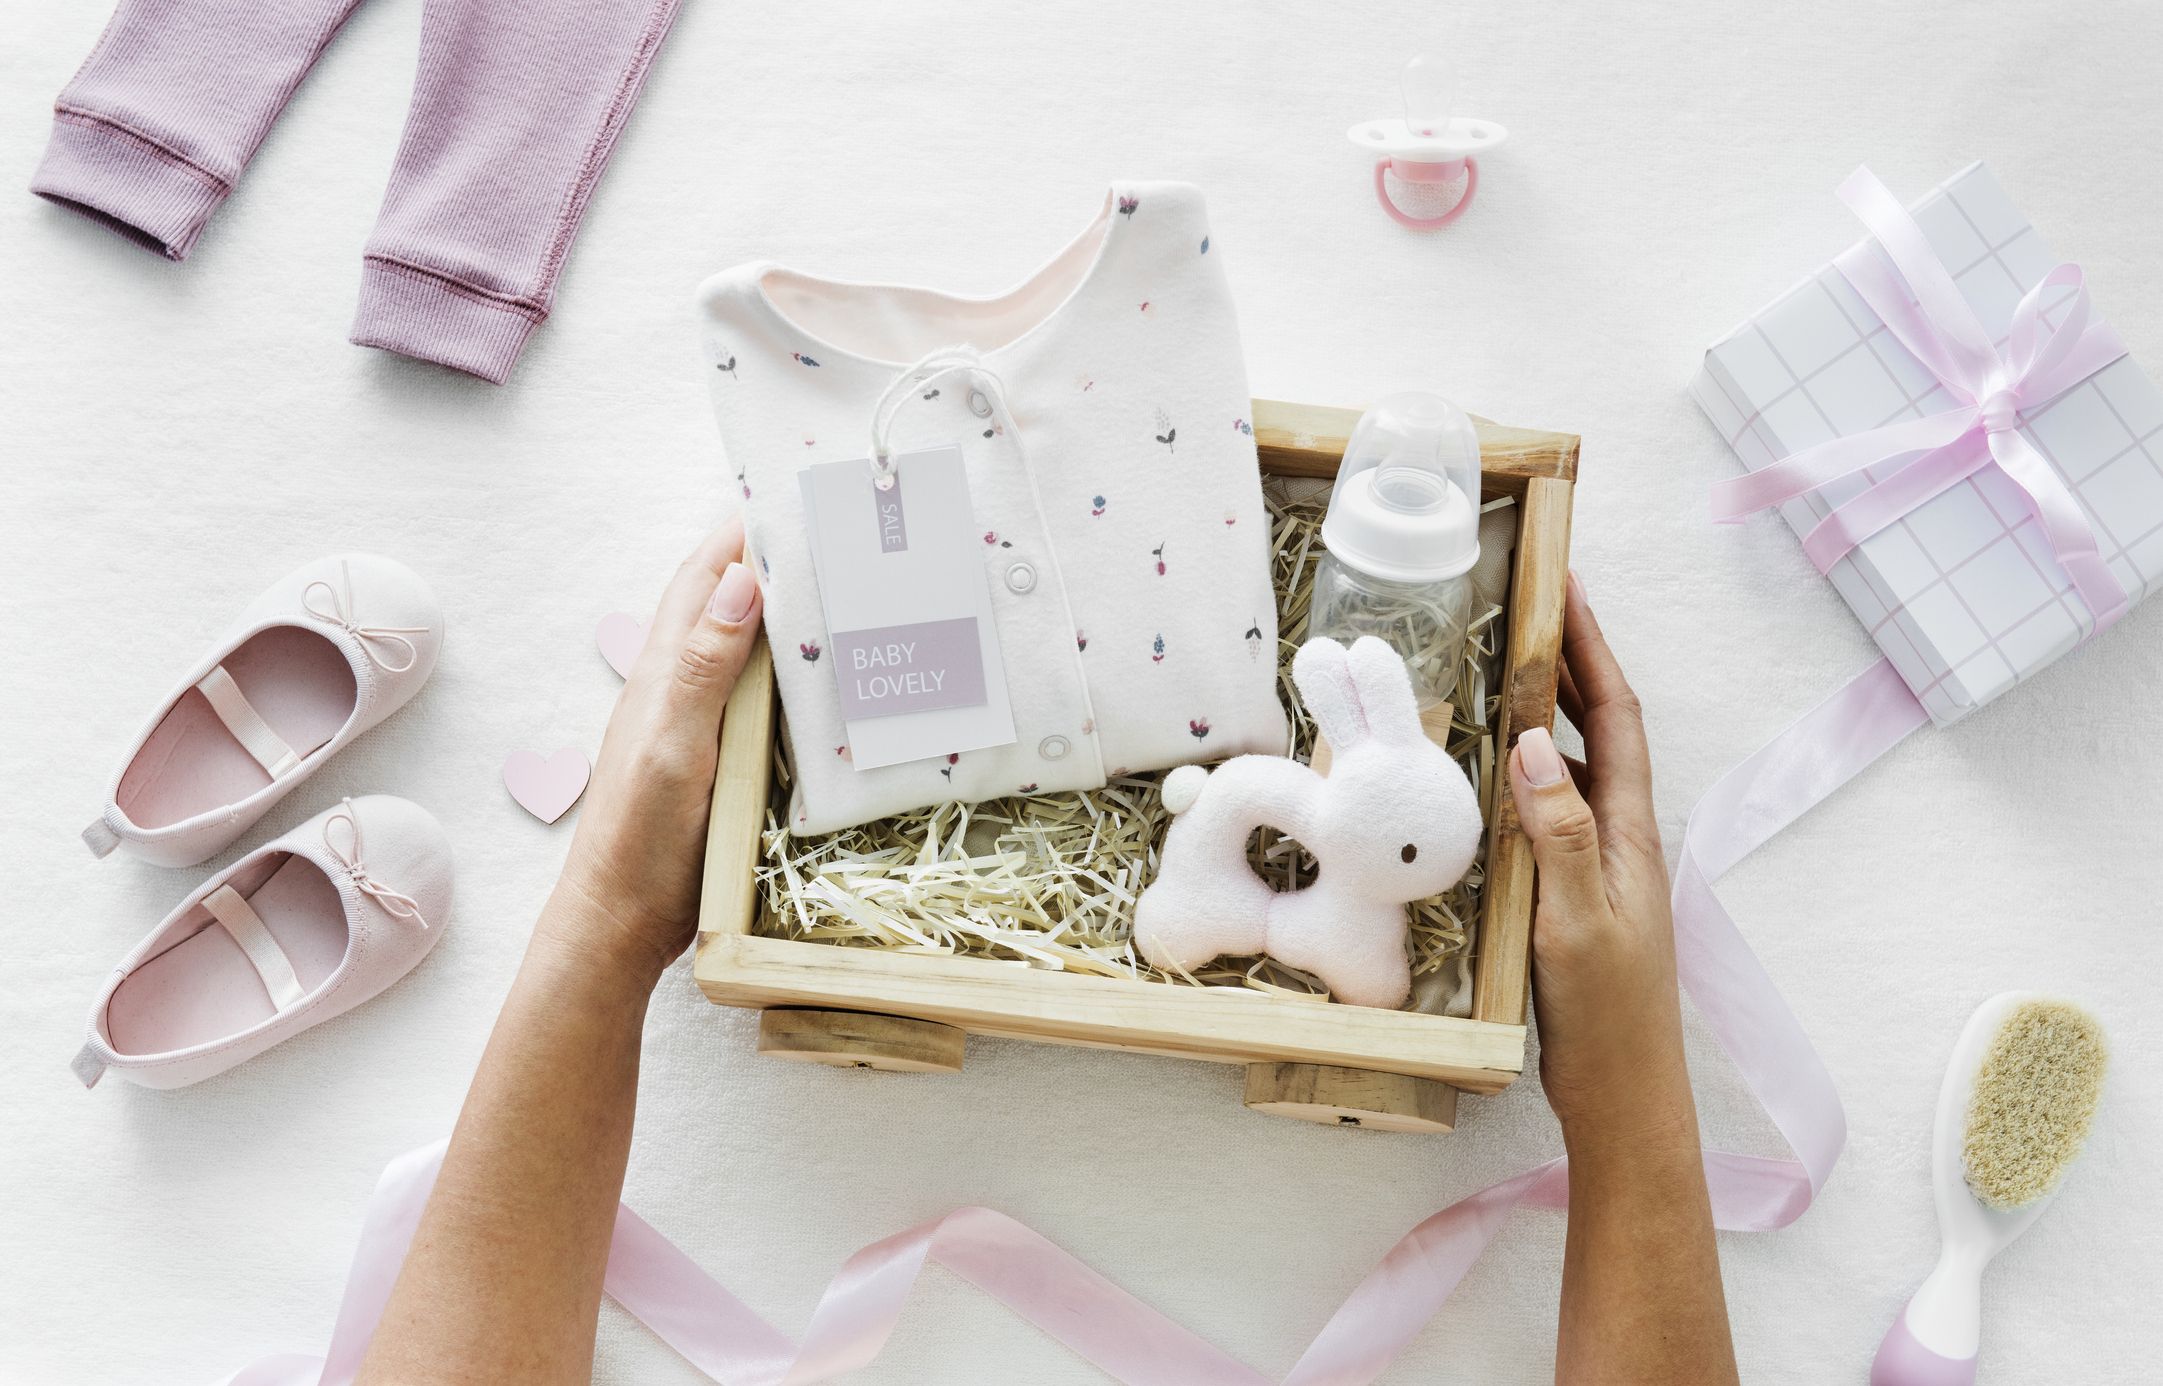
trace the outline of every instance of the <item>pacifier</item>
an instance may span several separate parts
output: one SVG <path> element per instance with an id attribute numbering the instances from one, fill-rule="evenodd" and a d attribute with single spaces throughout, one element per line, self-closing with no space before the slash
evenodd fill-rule
<path id="1" fill-rule="evenodd" d="M 1445 58 L 1420 53 L 1407 62 L 1399 79 L 1405 113 L 1403 118 L 1368 121 L 1352 126 L 1347 133 L 1352 143 L 1379 153 L 1374 172 L 1375 193 L 1383 209 L 1398 223 L 1415 230 L 1434 230 L 1447 225 L 1470 207 L 1479 182 L 1476 155 L 1502 143 L 1508 132 L 1494 121 L 1452 115 L 1458 87 L 1456 70 Z M 1390 194 L 1387 179 L 1392 176 L 1440 202 L 1451 185 L 1462 183 L 1462 190 L 1444 211 L 1418 216 L 1399 206 Z"/>

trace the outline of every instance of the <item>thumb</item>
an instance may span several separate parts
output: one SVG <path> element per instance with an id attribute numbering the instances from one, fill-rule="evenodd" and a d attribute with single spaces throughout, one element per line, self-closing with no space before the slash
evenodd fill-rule
<path id="1" fill-rule="evenodd" d="M 1519 817 L 1531 842 L 1540 878 L 1539 892 L 1542 905 L 1551 905 L 1574 918 L 1608 908 L 1595 815 L 1578 791 L 1547 729 L 1535 727 L 1522 732 L 1511 759 L 1510 787 Z"/>
<path id="2" fill-rule="evenodd" d="M 717 721 L 758 637 L 761 595 L 751 572 L 742 562 L 729 562 L 687 636 L 675 662 L 670 700 L 692 715 Z"/>

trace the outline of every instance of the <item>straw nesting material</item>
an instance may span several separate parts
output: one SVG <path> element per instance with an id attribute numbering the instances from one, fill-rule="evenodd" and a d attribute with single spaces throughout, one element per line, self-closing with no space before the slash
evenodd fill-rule
<path id="1" fill-rule="evenodd" d="M 1232 985 L 1320 999 L 1327 993 L 1315 978 L 1266 958 L 1223 958 L 1191 974 L 1154 968 L 1138 957 L 1130 939 L 1134 901 L 1154 876 L 1168 816 L 1157 790 L 1161 771 L 1120 776 L 1098 790 L 944 804 L 828 834 L 801 836 L 786 831 L 792 775 L 784 736 L 778 743 L 759 876 L 758 933 L 792 939 L 910 952 L 975 956 L 1098 975 L 1147 978 L 1173 984 Z M 1278 664 L 1282 700 L 1294 710 L 1294 755 L 1307 758 L 1315 735 L 1290 681 L 1291 658 L 1305 638 L 1327 485 L 1270 476 L 1263 487 L 1272 522 L 1280 616 Z M 1407 941 L 1415 979 L 1412 1009 L 1463 1015 L 1468 1004 L 1468 941 L 1477 921 L 1485 875 L 1484 851 L 1463 881 L 1443 895 L 1412 905 Z M 1499 592 L 1479 595 L 1458 672 L 1449 745 L 1490 816 L 1503 630 Z M 1250 843 L 1249 862 L 1281 890 L 1311 881 L 1315 864 L 1295 843 L 1265 829 Z M 1488 503 L 1490 513 L 1513 506 L 1505 499 Z"/>

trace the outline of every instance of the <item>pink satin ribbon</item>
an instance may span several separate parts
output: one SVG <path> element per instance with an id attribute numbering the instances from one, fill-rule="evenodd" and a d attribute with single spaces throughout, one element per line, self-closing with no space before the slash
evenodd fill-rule
<path id="1" fill-rule="evenodd" d="M 2126 354 L 2114 331 L 2094 317 L 2081 269 L 2062 263 L 2026 292 L 2015 309 L 2004 355 L 1998 350 L 1910 214 L 1867 168 L 1859 168 L 1838 192 L 1871 232 L 1891 264 L 1867 253 L 1843 255 L 1836 264 L 1868 306 L 1959 403 L 1955 408 L 1828 441 L 1713 487 L 1713 518 L 1725 524 L 1874 468 L 1886 468 L 1870 487 L 1834 510 L 1805 537 L 1804 548 L 1823 573 L 1861 542 L 1992 462 L 2029 498 L 2055 555 L 2095 619 L 2096 631 L 2109 626 L 2126 610 L 2126 593 L 2100 556 L 2093 526 L 2062 476 L 2018 430 L 2019 414 L 2048 402 Z M 2044 297 L 2052 288 L 2069 291 L 2063 315 L 2055 328 L 2044 318 Z"/>
<path id="2" fill-rule="evenodd" d="M 986 1208 L 966 1207 L 867 1247 L 851 1256 L 824 1291 L 801 1346 L 769 1325 L 625 1206 L 615 1224 L 605 1283 L 607 1293 L 712 1380 L 731 1386 L 807 1386 L 862 1367 L 881 1351 L 924 1264 L 934 1261 L 980 1288 L 1112 1377 L 1137 1386 L 1267 1386 L 1270 1379 L 1163 1315 L 1021 1223 Z M 1726 1230 L 1763 1231 L 1784 1227 L 1808 1208 L 1845 1144 L 1845 1117 L 1829 1074 L 1796 1019 L 1712 890 L 1713 881 L 1929 719 L 1890 663 L 1881 660 L 1715 783 L 1691 813 L 1674 880 L 1673 908 L 1681 982 L 1794 1153 L 1790 1160 L 1708 1151 L 1705 1163 L 1716 1224 Z M 1444 1303 L 1516 1206 L 1566 1207 L 1566 1162 L 1556 1159 L 1479 1191 L 1434 1214 L 1404 1236 L 1341 1305 L 1283 1381 L 1285 1386 L 1355 1386 L 1375 1378 Z M 288 1355 L 262 1359 L 228 1379 L 224 1386 L 343 1386 L 354 1378 L 418 1223 L 444 1150 L 439 1143 L 400 1157 L 386 1169 L 370 1202 L 330 1346 L 324 1358 Z"/>

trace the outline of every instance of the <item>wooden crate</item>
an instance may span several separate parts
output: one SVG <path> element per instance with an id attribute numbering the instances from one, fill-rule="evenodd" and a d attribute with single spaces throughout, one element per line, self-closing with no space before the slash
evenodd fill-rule
<path id="1" fill-rule="evenodd" d="M 1247 1064 L 1246 1104 L 1259 1110 L 1337 1124 L 1404 1130 L 1449 1130 L 1458 1090 L 1492 1094 L 1516 1080 L 1524 1065 L 1534 873 L 1532 855 L 1497 767 L 1483 909 L 1475 946 L 1470 1019 L 1393 1011 L 1269 995 L 1251 990 L 1075 975 L 980 958 L 926 956 L 760 936 L 752 932 L 757 906 L 755 872 L 767 810 L 777 710 L 770 658 L 761 644 L 725 712 L 709 833 L 694 976 L 715 1003 L 762 1009 L 760 1052 L 828 1064 L 917 1072 L 959 1070 L 966 1032 Z M 1484 492 L 1516 497 L 1521 507 L 1510 594 L 1497 744 L 1507 747 L 1521 727 L 1549 725 L 1555 700 L 1578 437 L 1480 423 Z M 1333 477 L 1358 412 L 1256 400 L 1253 421 L 1263 470 L 1300 476 Z"/>

